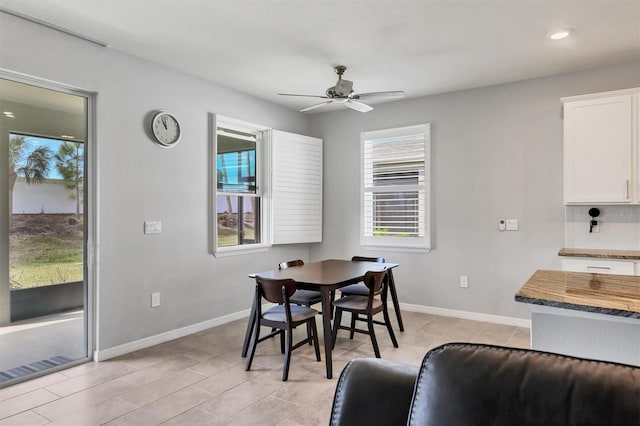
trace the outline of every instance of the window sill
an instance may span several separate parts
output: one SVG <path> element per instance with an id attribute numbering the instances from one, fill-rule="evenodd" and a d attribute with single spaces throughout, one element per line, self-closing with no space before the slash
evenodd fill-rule
<path id="1" fill-rule="evenodd" d="M 223 257 L 239 255 L 263 252 L 267 251 L 271 246 L 270 244 L 255 244 L 257 245 L 245 246 L 236 246 L 230 247 L 218 248 L 213 252 L 214 257 Z"/>
<path id="2" fill-rule="evenodd" d="M 399 245 L 385 244 L 361 244 L 360 247 L 364 249 L 370 249 L 377 250 L 384 249 L 385 251 L 412 252 L 428 253 L 433 249 L 430 247 L 404 246 Z"/>

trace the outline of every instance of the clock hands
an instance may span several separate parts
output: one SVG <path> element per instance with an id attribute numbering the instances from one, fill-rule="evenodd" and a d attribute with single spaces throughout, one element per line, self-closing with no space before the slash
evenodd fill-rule
<path id="1" fill-rule="evenodd" d="M 168 129 L 167 126 L 167 118 L 166 116 L 162 116 L 161 119 L 163 125 L 166 131 Z"/>

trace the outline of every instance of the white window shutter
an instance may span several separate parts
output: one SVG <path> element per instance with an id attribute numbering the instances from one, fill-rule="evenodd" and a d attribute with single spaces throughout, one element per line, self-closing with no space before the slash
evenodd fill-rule
<path id="1" fill-rule="evenodd" d="M 322 242 L 322 190 L 323 152 L 322 139 L 273 130 L 271 135 L 272 165 L 272 234 L 273 244 L 288 244 Z"/>

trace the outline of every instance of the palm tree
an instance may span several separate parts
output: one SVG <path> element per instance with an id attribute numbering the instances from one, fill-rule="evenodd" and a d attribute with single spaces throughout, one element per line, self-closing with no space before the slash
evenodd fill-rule
<path id="1" fill-rule="evenodd" d="M 26 137 L 22 135 L 11 134 L 9 142 L 9 218 L 12 215 L 13 193 L 14 186 L 18 176 L 24 176 L 28 184 L 40 184 L 48 177 L 50 162 L 52 154 L 48 147 L 43 145 L 31 150 L 32 145 Z"/>
<path id="2" fill-rule="evenodd" d="M 84 177 L 84 152 L 82 143 L 68 142 L 64 142 L 60 147 L 58 152 L 54 157 L 56 161 L 56 168 L 65 181 L 65 188 L 72 191 L 69 198 L 76 201 L 76 219 L 80 215 L 80 206 L 82 202 Z"/>

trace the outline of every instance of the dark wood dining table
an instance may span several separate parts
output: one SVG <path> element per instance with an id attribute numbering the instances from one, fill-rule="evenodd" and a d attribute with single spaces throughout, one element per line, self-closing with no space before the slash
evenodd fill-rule
<path id="1" fill-rule="evenodd" d="M 393 279 L 392 269 L 399 265 L 394 263 L 381 263 L 375 262 L 329 259 L 316 262 L 306 263 L 301 266 L 266 271 L 249 274 L 252 279 L 258 276 L 274 279 L 282 279 L 289 278 L 295 280 L 298 289 L 321 291 L 322 315 L 326 370 L 328 380 L 332 378 L 332 350 L 331 301 L 333 292 L 342 287 L 362 281 L 366 271 L 379 271 L 388 268 L 390 283 Z M 259 301 L 254 300 L 249 319 L 242 349 L 242 357 L 246 356 L 250 341 L 256 329 L 255 306 Z M 395 293 L 395 285 L 391 283 L 394 305 L 398 303 Z M 403 328 L 400 322 L 401 331 Z"/>

